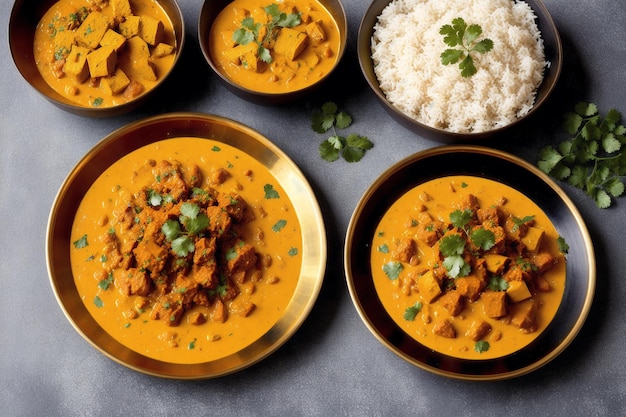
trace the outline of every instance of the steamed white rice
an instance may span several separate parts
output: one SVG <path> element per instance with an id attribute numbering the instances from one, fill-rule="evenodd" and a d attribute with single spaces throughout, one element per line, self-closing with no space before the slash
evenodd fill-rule
<path id="1" fill-rule="evenodd" d="M 536 91 L 542 80 L 546 64 L 542 38 L 535 22 L 535 14 L 526 2 L 512 0 L 393 0 L 382 12 L 374 28 L 372 39 L 372 55 L 375 72 L 382 90 L 390 102 L 409 116 L 424 124 L 454 132 L 481 132 L 504 126 L 527 114 L 534 104 Z M 462 17 L 468 25 L 479 24 L 484 32 L 478 39 L 490 38 L 494 44 L 493 49 L 485 54 L 471 53 L 478 72 L 469 78 L 462 77 L 458 64 L 442 65 L 440 55 L 448 47 L 439 32 L 442 25 L 451 24 L 456 17 Z"/>

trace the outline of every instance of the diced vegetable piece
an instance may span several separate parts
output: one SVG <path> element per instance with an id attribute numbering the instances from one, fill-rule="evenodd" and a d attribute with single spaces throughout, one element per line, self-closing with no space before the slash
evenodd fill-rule
<path id="1" fill-rule="evenodd" d="M 92 49 L 97 48 L 106 32 L 111 27 L 107 16 L 97 11 L 93 11 L 86 18 L 76 32 L 76 41 L 82 46 Z"/>
<path id="2" fill-rule="evenodd" d="M 107 77 L 102 78 L 100 82 L 100 87 L 104 92 L 110 96 L 117 94 L 124 90 L 130 83 L 130 80 L 124 72 L 119 68 L 117 68 L 113 76 Z"/>
<path id="3" fill-rule="evenodd" d="M 316 21 L 317 22 L 312 22 L 306 25 L 306 31 L 308 35 L 313 42 L 322 42 L 326 39 L 326 35 L 321 23 Z"/>
<path id="4" fill-rule="evenodd" d="M 164 34 L 164 26 L 161 21 L 156 19 L 149 16 L 143 15 L 141 18 L 140 31 L 140 35 L 143 40 L 150 45 L 154 46 L 161 42 L 163 38 Z"/>
<path id="5" fill-rule="evenodd" d="M 481 299 L 483 303 L 485 313 L 488 317 L 497 318 L 505 316 L 507 314 L 506 299 L 506 292 L 500 291 L 486 291 L 481 294 Z"/>
<path id="6" fill-rule="evenodd" d="M 133 69 L 136 74 L 141 78 L 145 80 L 152 81 L 157 81 L 157 76 L 154 65 L 146 58 L 141 58 L 133 62 Z"/>
<path id="7" fill-rule="evenodd" d="M 456 331 L 449 320 L 445 319 L 446 320 L 440 320 L 436 322 L 433 328 L 433 332 L 438 335 L 448 338 L 456 338 Z"/>
<path id="8" fill-rule="evenodd" d="M 148 44 L 142 39 L 138 36 L 134 36 L 127 40 L 127 49 L 129 58 L 131 62 L 136 61 L 142 58 L 150 58 L 150 52 Z"/>
<path id="9" fill-rule="evenodd" d="M 430 303 L 438 297 L 441 293 L 441 289 L 438 282 L 431 271 L 427 271 L 426 273 L 418 278 L 418 290 L 422 299 L 426 302 Z"/>
<path id="10" fill-rule="evenodd" d="M 83 83 L 89 76 L 89 69 L 87 63 L 87 56 L 91 50 L 87 48 L 74 45 L 72 48 L 70 53 L 66 59 L 63 69 L 66 75 L 73 79 L 78 84 Z"/>
<path id="11" fill-rule="evenodd" d="M 288 60 L 292 61 L 296 59 L 299 54 L 303 52 L 307 45 L 308 38 L 307 34 L 291 28 L 281 28 L 273 49 L 276 53 L 284 55 Z"/>
<path id="12" fill-rule="evenodd" d="M 159 43 L 154 49 L 152 52 L 152 57 L 155 58 L 160 58 L 169 55 L 174 51 L 174 47 L 168 44 L 164 43 Z"/>
<path id="13" fill-rule="evenodd" d="M 531 294 L 525 282 L 523 281 L 511 281 L 506 291 L 507 295 L 509 296 L 510 300 L 516 303 L 527 299 L 531 297 Z"/>
<path id="14" fill-rule="evenodd" d="M 521 239 L 521 240 L 529 251 L 535 252 L 540 248 L 542 240 L 544 236 L 544 231 L 540 229 L 535 227 L 529 226 L 527 230 L 525 235 Z"/>
<path id="15" fill-rule="evenodd" d="M 504 268 L 508 259 L 508 257 L 504 255 L 494 254 L 488 254 L 484 255 L 486 270 L 494 274 L 500 274 Z"/>
<path id="16" fill-rule="evenodd" d="M 478 341 L 484 338 L 488 334 L 491 329 L 491 325 L 483 320 L 474 320 L 467 331 L 466 336 L 474 341 Z"/>
<path id="17" fill-rule="evenodd" d="M 126 38 L 110 28 L 105 34 L 100 42 L 100 46 L 109 46 L 113 48 L 118 51 L 123 47 L 126 42 Z"/>
<path id="18" fill-rule="evenodd" d="M 120 34 L 121 34 L 128 39 L 139 35 L 139 32 L 141 20 L 140 16 L 136 16 L 127 16 L 124 22 L 121 22 L 118 27 Z"/>
<path id="19" fill-rule="evenodd" d="M 129 0 L 111 0 L 111 3 L 113 11 L 116 16 L 126 17 L 132 15 L 132 9 Z"/>
<path id="20" fill-rule="evenodd" d="M 114 48 L 107 46 L 103 46 L 91 52 L 87 56 L 87 61 L 91 77 L 95 78 L 100 77 L 105 77 L 113 74 L 115 70 L 117 62 L 117 54 Z"/>

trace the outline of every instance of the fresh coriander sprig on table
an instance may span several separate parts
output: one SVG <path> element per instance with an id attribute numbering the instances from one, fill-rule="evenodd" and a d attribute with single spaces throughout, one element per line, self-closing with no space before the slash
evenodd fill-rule
<path id="1" fill-rule="evenodd" d="M 366 151 L 373 147 L 373 143 L 366 137 L 355 134 L 351 134 L 346 137 L 338 135 L 336 129 L 344 129 L 349 127 L 352 123 L 352 117 L 344 111 L 339 111 L 338 106 L 333 102 L 327 102 L 322 106 L 320 111 L 315 111 L 312 116 L 312 129 L 318 133 L 325 133 L 332 129 L 334 134 L 320 144 L 319 148 L 320 156 L 325 160 L 329 162 L 335 161 L 341 156 L 348 162 L 357 162 L 362 159 Z"/>
<path id="2" fill-rule="evenodd" d="M 237 44 L 246 45 L 252 42 L 256 42 L 258 46 L 257 55 L 263 62 L 272 63 L 272 57 L 269 50 L 266 45 L 275 39 L 281 27 L 291 28 L 301 23 L 300 13 L 285 13 L 280 11 L 277 4 L 272 4 L 263 8 L 263 9 L 270 18 L 269 22 L 264 24 L 256 22 L 252 17 L 247 17 L 242 20 L 241 26 L 234 31 L 232 38 Z"/>
<path id="3" fill-rule="evenodd" d="M 442 26 L 439 33 L 444 36 L 444 43 L 450 47 L 441 54 L 441 60 L 443 65 L 455 64 L 460 61 L 459 65 L 462 77 L 470 77 L 476 73 L 477 69 L 474 64 L 472 53 L 485 53 L 489 51 L 493 48 L 493 41 L 487 38 L 477 41 L 477 39 L 482 33 L 482 28 L 477 24 L 467 25 L 463 18 L 459 17 L 452 20 L 452 24 Z M 453 49 L 459 45 L 460 49 Z"/>
<path id="4" fill-rule="evenodd" d="M 612 203 L 612 199 L 620 196 L 624 193 L 625 187 L 624 179 L 626 175 L 626 153 L 622 152 L 622 145 L 626 144 L 626 128 L 620 123 L 622 114 L 614 109 L 609 110 L 606 116 L 602 117 L 596 105 L 592 103 L 580 102 L 575 107 L 573 112 L 569 112 L 564 115 L 564 128 L 571 138 L 559 144 L 557 148 L 548 145 L 540 151 L 540 159 L 537 164 L 540 169 L 558 180 L 566 181 L 571 185 L 582 190 L 593 199 L 599 208 L 608 208 Z"/>

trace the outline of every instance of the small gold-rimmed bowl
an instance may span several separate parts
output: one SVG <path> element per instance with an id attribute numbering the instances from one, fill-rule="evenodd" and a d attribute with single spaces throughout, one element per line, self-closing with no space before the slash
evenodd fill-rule
<path id="1" fill-rule="evenodd" d="M 129 99 L 119 99 L 118 104 L 107 106 L 99 106 L 97 99 L 91 104 L 84 104 L 75 99 L 68 94 L 62 94 L 66 90 L 59 87 L 53 88 L 46 80 L 38 68 L 34 48 L 35 35 L 40 21 L 57 2 L 57 0 L 38 1 L 34 0 L 17 0 L 13 6 L 9 22 L 9 42 L 12 58 L 17 69 L 27 83 L 47 100 L 56 106 L 70 113 L 86 117 L 112 117 L 128 113 L 150 100 L 158 89 L 169 78 L 181 55 L 183 49 L 185 37 L 185 25 L 182 13 L 176 0 L 154 0 L 157 5 L 161 7 L 171 22 L 174 33 L 168 35 L 168 41 L 173 47 L 173 61 L 166 74 L 159 74 L 156 82 L 149 88 L 143 88 L 142 92 Z M 84 83 L 91 82 L 87 79 Z"/>
<path id="2" fill-rule="evenodd" d="M 316 0 L 311 3 L 319 3 L 316 7 L 323 7 L 330 15 L 336 24 L 336 29 L 326 28 L 327 34 L 337 39 L 337 51 L 333 50 L 330 56 L 334 63 L 331 69 L 319 76 L 306 75 L 311 81 L 293 88 L 289 87 L 289 83 L 285 83 L 281 90 L 276 92 L 265 89 L 257 88 L 252 84 L 245 86 L 228 75 L 224 65 L 219 64 L 211 45 L 214 35 L 211 34 L 214 23 L 219 14 L 227 8 L 232 8 L 232 0 L 206 0 L 203 4 L 200 13 L 198 25 L 198 39 L 202 53 L 207 63 L 222 83 L 232 92 L 238 96 L 253 103 L 269 105 L 279 105 L 304 98 L 324 84 L 332 75 L 340 63 L 346 51 L 348 34 L 347 17 L 343 6 L 340 0 Z M 270 70 L 263 71 L 264 78 L 269 79 L 275 73 Z M 301 59 L 295 59 L 292 64 L 302 66 Z M 329 59 L 328 57 L 321 57 L 318 52 L 318 60 Z M 276 84 L 273 82 L 262 81 L 268 85 Z M 284 76 L 278 75 L 276 79 L 281 79 L 280 84 Z M 314 66 L 312 70 L 308 70 L 312 75 L 315 71 Z M 260 2 L 259 7 L 268 5 Z M 230 34 L 216 35 L 230 37 Z M 304 78 L 303 74 L 295 77 Z M 313 41 L 308 40 L 309 45 Z"/>

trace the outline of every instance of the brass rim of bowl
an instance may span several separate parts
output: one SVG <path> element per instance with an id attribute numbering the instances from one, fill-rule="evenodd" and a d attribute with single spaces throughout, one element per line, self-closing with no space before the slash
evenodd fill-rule
<path id="1" fill-rule="evenodd" d="M 117 106 L 97 108 L 81 106 L 55 91 L 43 78 L 37 69 L 34 59 L 33 46 L 35 30 L 40 20 L 56 0 L 48 0 L 37 4 L 26 12 L 21 12 L 28 0 L 17 0 L 13 6 L 9 23 L 9 40 L 11 53 L 15 66 L 27 83 L 48 101 L 60 108 L 70 113 L 88 117 L 110 117 L 127 113 L 145 103 L 154 92 L 169 78 L 181 56 L 185 42 L 185 24 L 182 12 L 176 0 L 163 1 L 153 0 L 164 9 L 174 28 L 174 35 L 177 43 L 176 48 L 176 56 L 171 69 L 165 74 L 153 88 L 128 102 Z"/>
<path id="2" fill-rule="evenodd" d="M 464 133 L 445 131 L 425 124 L 412 118 L 389 102 L 379 86 L 378 80 L 373 69 L 373 62 L 371 56 L 371 40 L 374 25 L 383 9 L 392 0 L 374 0 L 370 5 L 361 20 L 357 42 L 357 46 L 359 65 L 366 81 L 378 100 L 383 106 L 387 112 L 408 129 L 417 128 L 432 138 L 445 142 L 452 142 L 466 140 L 477 140 L 496 135 L 523 121 L 528 119 L 547 101 L 558 82 L 563 67 L 563 45 L 556 25 L 551 15 L 542 0 L 526 0 L 535 13 L 540 25 L 548 29 L 548 33 L 542 32 L 542 37 L 548 36 L 554 43 L 552 51 L 545 52 L 551 52 L 554 58 L 546 69 L 542 82 L 536 91 L 537 95 L 533 106 L 525 116 L 507 125 L 485 132 Z M 544 47 L 549 46 L 544 37 Z"/>
<path id="3" fill-rule="evenodd" d="M 419 152 L 400 161 L 381 174 L 366 191 L 355 208 L 348 227 L 344 253 L 345 274 L 350 295 L 360 317 L 371 333 L 389 350 L 414 366 L 438 375 L 454 379 L 491 381 L 509 379 L 529 373 L 547 364 L 565 350 L 575 338 L 581 329 L 589 313 L 593 301 L 596 283 L 596 266 L 593 244 L 587 228 L 581 215 L 574 203 L 555 181 L 536 167 L 521 158 L 505 152 L 477 145 L 445 145 Z M 390 177 L 414 163 L 442 155 L 455 153 L 476 154 L 497 158 L 526 170 L 544 183 L 558 198 L 572 218 L 584 247 L 587 270 L 580 273 L 588 279 L 584 286 L 584 296 L 575 320 L 565 335 L 551 351 L 547 352 L 529 364 L 521 367 L 488 374 L 470 374 L 450 370 L 440 369 L 437 364 L 424 362 L 403 351 L 375 325 L 362 304 L 363 299 L 357 290 L 353 270 L 353 247 L 359 244 L 355 239 L 355 232 L 364 210 L 375 193 L 380 191 Z M 488 361 L 472 361 L 459 359 L 437 353 L 444 360 L 480 364 Z M 565 311 L 563 300 L 556 317 L 540 337 L 550 332 L 554 327 L 554 321 Z M 420 183 L 418 178 L 407 188 L 412 188 Z M 387 210 L 385 206 L 377 210 Z M 387 314 L 381 306 L 382 314 Z M 508 357 L 515 358 L 515 354 Z"/>
<path id="4" fill-rule="evenodd" d="M 313 84 L 293 91 L 278 93 L 262 92 L 249 89 L 236 83 L 220 70 L 212 58 L 207 41 L 209 39 L 212 23 L 221 10 L 233 0 L 218 0 L 217 2 L 210 0 L 205 0 L 201 10 L 198 22 L 198 38 L 201 51 L 206 61 L 212 70 L 225 85 L 232 91 L 237 92 L 244 96 L 249 98 L 258 97 L 270 100 L 275 99 L 280 96 L 290 96 L 299 97 L 316 88 L 331 76 L 336 70 L 345 54 L 347 41 L 348 27 L 345 10 L 340 0 L 316 0 L 326 7 L 335 20 L 338 26 L 340 38 L 340 44 L 336 62 L 333 68 L 322 78 Z M 215 3 L 224 5 L 218 10 L 208 6 L 216 4 Z"/>
<path id="5" fill-rule="evenodd" d="M 235 121 L 218 116 L 196 113 L 172 113 L 147 118 L 122 127 L 104 138 L 81 159 L 68 175 L 59 190 L 49 215 L 46 240 L 47 269 L 54 294 L 67 319 L 83 338 L 108 358 L 131 369 L 150 375 L 174 379 L 205 379 L 219 377 L 236 372 L 257 363 L 278 349 L 297 331 L 311 311 L 321 289 L 325 272 L 327 254 L 325 228 L 321 211 L 314 193 L 304 175 L 289 157 L 268 139 L 252 129 Z M 86 191 L 100 174 L 121 157 L 147 144 L 178 137 L 197 137 L 220 141 L 235 147 L 261 162 L 284 188 L 292 201 L 300 221 L 303 234 L 302 267 L 298 283 L 284 314 L 264 335 L 247 347 L 238 352 L 214 361 L 194 364 L 175 364 L 152 359 L 130 350 L 106 333 L 89 313 L 81 300 L 74 283 L 69 258 L 70 234 L 76 209 Z"/>

